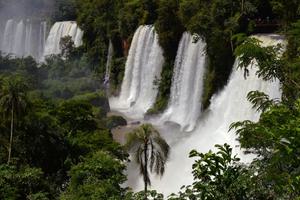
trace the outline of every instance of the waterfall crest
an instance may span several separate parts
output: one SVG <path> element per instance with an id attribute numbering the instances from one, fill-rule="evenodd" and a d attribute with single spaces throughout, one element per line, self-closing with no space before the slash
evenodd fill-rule
<path id="1" fill-rule="evenodd" d="M 164 60 L 162 50 L 158 43 L 158 35 L 156 34 L 153 26 L 145 25 L 147 26 L 140 26 L 135 33 L 133 38 L 126 63 L 124 79 L 123 80 L 121 90 L 119 97 L 110 99 L 111 109 L 119 111 L 130 112 L 133 118 L 143 117 L 144 113 L 154 104 L 157 94 L 158 90 L 156 85 L 154 84 L 155 80 L 160 78 L 162 67 Z"/>
<path id="2" fill-rule="evenodd" d="M 174 122 L 180 125 L 182 130 L 189 131 L 193 130 L 201 113 L 201 102 L 203 90 L 203 79 L 205 71 L 206 59 L 206 55 L 205 50 L 206 44 L 200 38 L 195 44 L 193 36 L 188 33 L 184 33 L 180 42 L 175 62 L 171 89 L 171 93 L 169 102 L 168 107 L 162 118 L 163 121 L 169 121 Z"/>
<path id="3" fill-rule="evenodd" d="M 22 57 L 31 56 L 37 60 L 38 60 L 42 57 L 45 44 L 46 32 L 47 26 L 46 22 L 35 22 L 28 19 L 26 20 L 20 20 L 10 19 L 6 21 L 3 30 L 1 35 L 0 33 L 0 50 L 4 53 L 8 54 L 12 54 L 17 57 Z"/>
<path id="4" fill-rule="evenodd" d="M 45 47 L 44 52 L 44 56 L 46 56 L 54 54 L 61 54 L 60 43 L 61 38 L 65 37 L 66 36 L 71 36 L 74 43 L 75 47 L 80 47 L 78 46 L 82 45 L 82 40 L 83 32 L 78 26 L 76 22 L 72 21 L 66 21 L 62 22 L 56 22 L 52 27 L 48 36 Z"/>

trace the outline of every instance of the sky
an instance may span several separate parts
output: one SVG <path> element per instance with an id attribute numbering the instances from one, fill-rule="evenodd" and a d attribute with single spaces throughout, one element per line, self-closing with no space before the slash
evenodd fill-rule
<path id="1" fill-rule="evenodd" d="M 2 19 L 5 19 L 15 17 L 23 17 L 25 16 L 29 17 L 33 15 L 36 16 L 48 14 L 50 14 L 52 9 L 54 5 L 54 0 L 0 0 L 0 15 Z"/>

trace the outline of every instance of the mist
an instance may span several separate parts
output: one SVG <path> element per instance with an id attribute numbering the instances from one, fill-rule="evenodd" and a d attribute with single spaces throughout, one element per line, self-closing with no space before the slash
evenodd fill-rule
<path id="1" fill-rule="evenodd" d="M 45 18 L 48 16 L 50 16 L 53 10 L 55 2 L 55 0 L 0 0 L 0 16 L 2 20 L 6 20 L 12 18 L 25 18 L 23 17 L 30 18 L 37 18 L 42 19 L 40 18 Z"/>

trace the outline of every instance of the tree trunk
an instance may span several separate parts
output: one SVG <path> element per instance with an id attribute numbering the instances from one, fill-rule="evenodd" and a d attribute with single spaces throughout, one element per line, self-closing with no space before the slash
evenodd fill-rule
<path id="1" fill-rule="evenodd" d="M 147 147 L 147 141 L 144 145 L 144 161 L 145 161 L 144 165 L 145 163 L 144 168 L 144 174 L 145 172 L 144 177 L 144 185 L 145 183 L 144 188 L 145 196 L 145 200 L 147 200 L 147 188 L 148 180 L 147 182 L 148 178 L 148 174 L 147 165 L 148 161 L 147 158 L 148 160 L 147 155 L 147 149 L 148 145 Z"/>
<path id="2" fill-rule="evenodd" d="M 10 138 L 8 154 L 8 160 L 7 164 L 10 164 L 11 158 L 12 147 L 13 137 L 14 120 L 14 104 L 12 103 L 11 118 L 11 125 Z"/>

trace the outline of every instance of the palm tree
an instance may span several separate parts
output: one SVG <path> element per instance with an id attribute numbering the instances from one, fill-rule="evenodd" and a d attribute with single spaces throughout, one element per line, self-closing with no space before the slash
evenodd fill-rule
<path id="1" fill-rule="evenodd" d="M 165 141 L 160 135 L 158 131 L 150 124 L 144 124 L 139 127 L 135 129 L 127 135 L 127 139 L 126 146 L 129 151 L 133 153 L 136 160 L 140 167 L 140 172 L 143 177 L 144 182 L 145 186 L 144 188 L 145 194 L 145 199 L 147 199 L 147 186 L 152 184 L 151 183 L 149 175 L 148 168 L 150 168 L 150 171 L 162 176 L 165 170 L 165 164 L 169 155 L 169 145 Z"/>
<path id="2" fill-rule="evenodd" d="M 10 116 L 10 135 L 8 151 L 8 159 L 7 163 L 9 164 L 11 160 L 11 156 L 13 140 L 13 136 L 15 119 L 15 115 L 18 115 L 21 111 L 25 109 L 26 105 L 26 93 L 28 89 L 28 85 L 26 83 L 21 77 L 17 76 L 12 76 L 10 77 L 5 79 L 0 82 L 2 82 L 0 90 L 0 108 L 3 113 L 7 116 Z"/>

